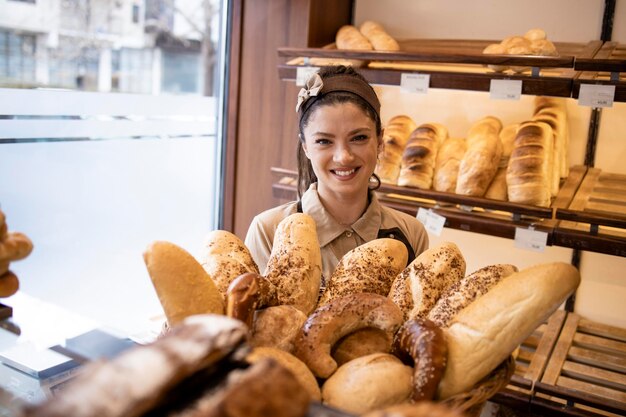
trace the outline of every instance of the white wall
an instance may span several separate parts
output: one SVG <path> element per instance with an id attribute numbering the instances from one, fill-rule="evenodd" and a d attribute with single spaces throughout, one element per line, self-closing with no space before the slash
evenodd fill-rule
<path id="1" fill-rule="evenodd" d="M 604 0 L 557 0 L 547 1 L 531 0 L 523 2 L 484 0 L 465 2 L 455 0 L 427 1 L 413 1 L 393 0 L 382 2 L 375 0 L 356 0 L 355 24 L 371 19 L 382 23 L 390 34 L 398 38 L 485 39 L 499 40 L 506 36 L 520 34 L 534 27 L 544 28 L 551 40 L 567 42 L 586 42 L 600 37 Z M 447 126 L 452 136 L 463 136 L 473 121 L 490 114 L 500 118 L 504 124 L 522 121 L 531 114 L 533 97 L 523 96 L 520 101 L 491 101 L 486 93 L 431 89 L 427 95 L 402 93 L 398 87 L 376 86 L 381 99 L 383 123 L 395 114 L 409 114 L 418 124 L 429 121 L 440 122 Z M 580 267 L 583 281 L 577 293 L 576 312 L 590 319 L 626 328 L 626 258 L 583 252 Z M 566 248 L 550 247 L 540 254 L 515 248 L 512 240 L 504 239 L 449 229 L 445 229 L 440 237 L 430 236 L 433 245 L 446 240 L 453 241 L 459 245 L 467 261 L 468 272 L 493 263 L 512 263 L 521 268 L 532 264 L 555 261 L 570 262 L 572 250 Z M 626 103 L 617 103 L 614 107 L 603 111 L 595 165 L 607 172 L 626 174 L 626 140 Z M 570 165 L 583 164 L 590 113 L 590 108 L 578 106 L 577 100 L 567 99 L 568 117 L 571 130 Z M 626 0 L 617 0 L 613 39 L 626 43 Z"/>

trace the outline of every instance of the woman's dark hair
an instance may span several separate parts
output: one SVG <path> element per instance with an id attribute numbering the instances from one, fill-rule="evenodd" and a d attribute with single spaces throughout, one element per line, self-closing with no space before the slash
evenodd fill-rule
<path id="1" fill-rule="evenodd" d="M 310 161 L 304 152 L 301 144 L 305 142 L 304 129 L 308 124 L 310 116 L 316 108 L 327 105 L 333 105 L 341 103 L 351 103 L 362 109 L 369 118 L 375 123 L 376 135 L 380 137 L 382 130 L 382 126 L 380 116 L 365 99 L 356 94 L 344 91 L 332 91 L 316 99 L 312 104 L 304 113 L 300 114 L 299 125 L 299 140 L 297 146 L 297 162 L 298 168 L 297 191 L 299 200 L 312 183 L 317 181 Z M 359 73 L 349 66 L 331 66 L 323 67 L 318 73 L 322 80 L 340 75 L 347 75 L 355 77 L 367 83 L 367 80 Z M 380 179 L 376 174 L 373 174 L 373 178 L 376 183 L 371 189 L 375 189 L 379 188 L 381 184 Z"/>

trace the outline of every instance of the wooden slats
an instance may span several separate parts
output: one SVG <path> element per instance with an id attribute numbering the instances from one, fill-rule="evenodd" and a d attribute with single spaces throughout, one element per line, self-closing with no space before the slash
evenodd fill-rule
<path id="1" fill-rule="evenodd" d="M 566 312 L 562 310 L 557 310 L 550 318 L 540 341 L 537 347 L 534 358 L 529 367 L 525 377 L 533 381 L 539 381 L 547 366 L 549 358 L 553 350 L 566 317 Z"/>
<path id="2" fill-rule="evenodd" d="M 626 404 L 626 394 L 623 392 L 603 387 L 567 377 L 562 376 L 558 378 L 557 385 L 568 388 L 577 390 L 587 394 L 593 395 L 607 399 L 620 402 Z M 626 412 L 626 407 L 624 409 Z"/>
<path id="3" fill-rule="evenodd" d="M 617 354 L 626 355 L 626 343 L 618 341 L 611 340 L 604 337 L 591 335 L 581 333 L 577 333 L 574 337 L 574 346 L 591 348 L 600 351 Z"/>
<path id="4" fill-rule="evenodd" d="M 569 350 L 570 359 L 580 362 L 621 372 L 626 372 L 626 358 L 618 357 L 617 356 L 591 350 L 574 347 L 572 346 Z"/>
<path id="5" fill-rule="evenodd" d="M 626 342 L 626 329 L 607 325 L 591 321 L 584 318 L 581 318 L 579 322 L 579 331 L 605 337 L 609 339 L 618 340 Z"/>
<path id="6" fill-rule="evenodd" d="M 562 374 L 568 377 L 582 380 L 593 384 L 605 386 L 619 390 L 626 391 L 626 375 L 616 372 L 609 371 L 586 365 L 574 362 L 566 361 L 562 369 Z"/>
<path id="7" fill-rule="evenodd" d="M 548 366 L 542 379 L 542 382 L 547 384 L 556 385 L 557 380 L 561 369 L 566 359 L 578 324 L 579 316 L 570 313 L 567 318 L 551 357 Z"/>

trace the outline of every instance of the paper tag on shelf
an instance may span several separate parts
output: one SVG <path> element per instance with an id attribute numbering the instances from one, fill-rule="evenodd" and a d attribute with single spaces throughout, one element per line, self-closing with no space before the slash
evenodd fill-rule
<path id="1" fill-rule="evenodd" d="M 428 92 L 430 80 L 430 74 L 401 73 L 401 81 L 400 83 L 401 91 L 405 92 L 414 93 L 425 94 Z"/>
<path id="2" fill-rule="evenodd" d="M 578 104 L 582 106 L 589 106 L 594 108 L 611 107 L 612 108 L 615 94 L 615 85 L 603 85 L 581 84 L 579 94 Z"/>
<path id="3" fill-rule="evenodd" d="M 426 230 L 436 236 L 440 236 L 445 224 L 446 218 L 433 212 L 432 210 L 428 209 L 428 210 L 420 207 L 417 214 L 417 218 L 424 226 Z"/>
<path id="4" fill-rule="evenodd" d="M 515 100 L 520 100 L 521 95 L 522 91 L 522 80 L 508 80 L 492 79 L 490 83 L 490 99 Z"/>
<path id="5" fill-rule="evenodd" d="M 319 67 L 306 66 L 304 67 L 297 67 L 296 80 L 296 86 L 304 86 L 309 77 L 314 73 L 318 72 L 319 71 Z"/>
<path id="6" fill-rule="evenodd" d="M 516 228 L 515 233 L 515 240 L 514 238 L 516 248 L 525 249 L 537 252 L 543 252 L 547 244 L 548 233 L 539 231 L 532 229 Z"/>

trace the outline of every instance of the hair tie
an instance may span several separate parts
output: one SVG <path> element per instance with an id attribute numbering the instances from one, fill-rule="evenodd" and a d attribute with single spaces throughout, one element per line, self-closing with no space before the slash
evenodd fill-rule
<path id="1" fill-rule="evenodd" d="M 317 72 L 311 75 L 307 80 L 305 84 L 305 87 L 301 88 L 298 94 L 298 101 L 296 107 L 296 112 L 298 112 L 301 106 L 310 98 L 314 96 L 317 96 L 323 87 L 323 83 L 322 79 Z"/>

